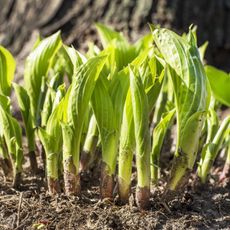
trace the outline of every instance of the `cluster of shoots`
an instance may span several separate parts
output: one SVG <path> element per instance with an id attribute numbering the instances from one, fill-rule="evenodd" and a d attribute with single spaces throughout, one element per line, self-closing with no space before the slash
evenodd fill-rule
<path id="1" fill-rule="evenodd" d="M 22 174 L 24 157 L 28 157 L 32 173 L 38 173 L 38 161 L 37 146 L 42 146 L 40 150 L 46 172 L 46 180 L 49 193 L 53 195 L 63 192 L 67 195 L 81 196 L 81 177 L 82 173 L 95 168 L 100 170 L 100 188 L 101 198 L 113 199 L 117 191 L 120 202 L 124 204 L 129 201 L 133 171 L 136 171 L 136 204 L 142 209 L 148 208 L 151 191 L 151 186 L 156 186 L 161 175 L 161 158 L 165 153 L 162 147 L 171 145 L 169 136 L 175 125 L 178 131 L 174 135 L 176 143 L 173 161 L 165 190 L 165 196 L 184 186 L 186 180 L 192 171 L 196 170 L 201 182 L 205 183 L 211 171 L 212 166 L 220 151 L 226 151 L 226 163 L 223 171 L 222 178 L 226 176 L 230 168 L 230 115 L 221 121 L 216 112 L 222 105 L 230 106 L 230 75 L 211 66 L 204 66 L 203 60 L 206 44 L 198 48 L 195 29 L 191 27 L 188 33 L 181 36 L 168 29 L 151 27 L 151 32 L 132 44 L 121 34 L 101 24 L 96 24 L 101 42 L 101 48 L 93 44 L 89 46 L 88 52 L 83 54 L 71 47 L 64 45 L 58 32 L 46 38 L 37 40 L 25 62 L 23 86 L 13 83 L 15 68 L 15 61 L 9 51 L 0 46 L 0 166 L 7 178 L 13 178 L 13 186 L 17 187 L 23 182 Z M 23 128 L 13 116 L 10 96 L 14 91 L 23 121 Z M 23 148 L 22 133 L 26 136 L 28 146 Z M 64 177 L 64 183 L 59 182 Z"/>

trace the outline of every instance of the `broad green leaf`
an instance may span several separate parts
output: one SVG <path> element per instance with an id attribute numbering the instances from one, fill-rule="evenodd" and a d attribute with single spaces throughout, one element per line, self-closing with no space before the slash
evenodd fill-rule
<path id="1" fill-rule="evenodd" d="M 28 95 L 25 89 L 21 86 L 15 83 L 13 83 L 13 85 L 17 99 L 18 103 L 22 116 L 25 127 L 28 143 L 28 147 L 30 151 L 34 151 L 35 149 L 35 135 L 33 126 L 32 121 L 31 113 L 30 108 L 30 100 Z"/>
<path id="2" fill-rule="evenodd" d="M 134 124 L 132 106 L 131 95 L 130 90 L 129 90 L 126 98 L 122 120 L 120 136 L 119 153 L 118 174 L 119 192 L 120 196 L 123 190 L 125 193 L 128 189 L 129 192 L 131 182 L 132 168 L 132 164 L 133 156 L 135 149 Z"/>
<path id="3" fill-rule="evenodd" d="M 72 47 L 64 46 L 64 51 L 65 49 L 64 55 L 66 63 L 66 65 L 68 68 L 68 72 L 67 72 L 69 76 L 70 82 L 72 82 L 72 76 L 76 74 L 77 70 L 81 65 L 87 61 L 86 57 Z"/>
<path id="4" fill-rule="evenodd" d="M 206 111 L 208 107 L 210 98 L 207 80 L 206 77 L 205 72 L 200 59 L 198 49 L 194 44 L 196 42 L 192 42 L 192 33 L 190 34 L 191 38 L 191 42 L 192 46 L 184 39 L 179 36 L 173 32 L 169 30 L 165 29 L 158 29 L 154 31 L 154 39 L 163 56 L 165 60 L 168 64 L 169 74 L 173 83 L 174 90 L 176 98 L 176 102 L 178 119 L 178 138 L 180 138 L 183 136 L 185 125 L 190 116 L 198 111 Z M 178 139 L 178 145 L 181 141 Z"/>
<path id="5" fill-rule="evenodd" d="M 199 143 L 199 139 L 201 132 L 205 116 L 204 112 L 200 111 L 193 114 L 186 123 L 185 126 L 183 136 L 181 136 L 181 143 L 180 147 L 183 152 L 189 155 L 188 159 L 187 157 L 188 165 L 189 169 L 192 169 L 195 161 L 196 159 L 196 154 L 198 150 Z"/>
<path id="6" fill-rule="evenodd" d="M 218 129 L 219 124 L 219 120 L 217 114 L 214 109 L 210 108 L 208 113 L 207 126 L 208 126 L 207 129 L 207 137 L 206 142 L 207 144 L 211 142 L 213 139 Z"/>
<path id="7" fill-rule="evenodd" d="M 205 115 L 206 115 L 210 101 L 210 91 L 207 79 L 196 43 L 196 39 L 193 32 L 191 30 L 186 38 L 181 37 L 175 33 L 167 29 L 155 29 L 153 33 L 154 40 L 158 48 L 166 63 L 167 74 L 171 82 L 172 82 L 176 105 L 177 117 L 177 143 L 173 166 L 172 167 L 168 189 L 175 190 L 181 181 L 187 170 L 191 170 L 194 164 L 198 150 L 198 146 Z"/>
<path id="8" fill-rule="evenodd" d="M 62 130 L 63 142 L 63 161 L 68 160 L 68 157 L 72 155 L 73 154 L 73 150 L 72 148 L 75 137 L 74 134 L 74 127 L 73 127 L 70 125 L 63 123 L 61 123 Z"/>
<path id="9" fill-rule="evenodd" d="M 204 61 L 204 59 L 205 53 L 209 43 L 206 41 L 204 44 L 199 47 L 199 51 L 200 55 L 202 61 Z"/>
<path id="10" fill-rule="evenodd" d="M 38 134 L 39 138 L 41 141 L 44 147 L 45 151 L 45 152 L 47 155 L 52 154 L 57 154 L 53 152 L 53 147 L 54 143 L 52 138 L 51 135 L 48 134 L 43 128 L 39 128 L 38 130 Z"/>
<path id="11" fill-rule="evenodd" d="M 132 104 L 134 124 L 135 135 L 136 151 L 137 176 L 137 181 L 138 186 L 142 188 L 150 186 L 150 157 L 151 145 L 149 129 L 149 122 L 148 99 L 144 89 L 144 86 L 138 73 L 134 72 L 130 67 L 130 88 Z"/>
<path id="12" fill-rule="evenodd" d="M 100 23 L 96 23 L 96 27 L 100 37 L 102 43 L 104 48 L 107 47 L 108 44 L 112 42 L 110 41 L 116 40 L 124 42 L 127 42 L 123 35 Z"/>
<path id="13" fill-rule="evenodd" d="M 52 64 L 52 61 L 55 55 L 61 46 L 61 42 L 60 31 L 41 41 L 37 47 L 31 52 L 26 61 L 24 79 L 25 83 L 25 87 L 30 98 L 30 104 L 31 112 L 33 120 L 33 123 L 37 125 L 39 117 L 38 112 L 42 108 L 38 107 L 41 106 L 39 102 L 41 95 L 42 79 L 47 77 L 48 71 Z"/>
<path id="14" fill-rule="evenodd" d="M 106 86 L 102 79 L 103 78 L 99 78 L 94 89 L 91 101 L 92 106 L 94 114 L 96 118 L 100 136 L 102 148 L 102 158 L 103 162 L 107 165 L 108 169 L 108 173 L 111 175 L 115 173 L 116 159 L 117 154 L 118 134 L 116 118 L 114 111 L 113 103 Z"/>
<path id="15" fill-rule="evenodd" d="M 227 73 L 212 66 L 206 66 L 205 69 L 208 79 L 210 83 L 211 89 L 216 99 L 227 106 L 230 106 L 230 95 L 229 91 L 230 87 L 230 74 Z"/>
<path id="16" fill-rule="evenodd" d="M 223 142 L 227 134 L 229 137 L 230 123 L 230 116 L 227 116 L 222 122 L 219 127 L 218 130 L 212 140 L 208 143 L 206 145 L 202 152 L 202 157 L 200 161 L 198 170 L 198 174 L 201 179 L 202 183 L 205 183 L 207 178 L 207 176 L 210 172 L 210 170 L 215 160 Z"/>
<path id="17" fill-rule="evenodd" d="M 134 44 L 136 51 L 136 53 L 140 53 L 141 51 L 146 49 L 152 46 L 153 42 L 153 39 L 152 34 L 148 34 L 142 37 Z"/>
<path id="18" fill-rule="evenodd" d="M 164 114 L 161 120 L 154 129 L 152 137 L 153 138 L 153 142 L 151 154 L 151 177 L 154 181 L 158 179 L 159 169 L 159 164 L 160 154 L 165 136 L 169 126 L 173 118 L 175 113 L 175 109 L 172 110 Z"/>
<path id="19" fill-rule="evenodd" d="M 68 116 L 68 122 L 73 123 L 76 128 L 84 119 L 93 90 L 97 79 L 105 63 L 107 57 L 105 56 L 97 56 L 99 57 L 92 58 L 90 59 L 78 69 L 78 70 L 75 77 L 74 77 L 70 94 L 69 99 L 68 112 L 67 110 Z"/>
<path id="20" fill-rule="evenodd" d="M 0 104 L 4 109 L 6 112 L 10 113 L 10 105 L 11 107 L 10 102 L 10 98 L 6 96 L 0 94 Z"/>
<path id="21" fill-rule="evenodd" d="M 63 115 L 65 120 L 67 117 L 67 123 L 74 128 L 74 134 L 75 140 L 72 144 L 72 153 L 73 158 L 75 166 L 78 172 L 79 164 L 79 160 L 80 144 L 82 133 L 83 128 L 87 112 L 89 107 L 89 103 L 97 80 L 106 61 L 107 56 L 98 56 L 88 60 L 88 61 L 80 66 L 77 71 L 76 75 L 73 80 L 71 87 L 71 91 L 67 92 L 68 96 L 68 102 L 67 115 Z M 63 99 L 66 100 L 66 98 Z"/>
<path id="22" fill-rule="evenodd" d="M 11 88 L 11 84 L 14 77 L 15 67 L 16 69 L 16 64 L 14 59 L 12 55 L 8 50 L 1 46 L 0 47 L 0 94 L 7 95 L 5 96 L 10 96 Z"/>
<path id="23" fill-rule="evenodd" d="M 1 105 L 0 108 L 0 128 L 1 136 L 4 136 L 6 142 L 7 148 L 13 160 L 15 169 L 17 173 L 18 172 L 21 171 L 22 167 L 23 154 L 22 149 L 22 135 L 21 128 L 16 119 L 14 119 L 8 112 L 7 113 Z"/>

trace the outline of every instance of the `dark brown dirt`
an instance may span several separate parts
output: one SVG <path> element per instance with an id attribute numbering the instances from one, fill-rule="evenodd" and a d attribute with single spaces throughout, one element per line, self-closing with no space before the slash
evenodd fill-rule
<path id="1" fill-rule="evenodd" d="M 230 229 L 230 195 L 229 193 L 230 185 L 216 185 L 217 177 L 211 178 L 208 184 L 202 187 L 193 186 L 194 179 L 190 178 L 189 185 L 186 192 L 171 201 L 167 206 L 162 202 L 162 198 L 164 187 L 163 181 L 160 186 L 153 189 L 151 197 L 150 209 L 147 211 L 139 211 L 136 206 L 134 200 L 134 195 L 131 196 L 129 205 L 124 206 L 120 206 L 117 201 L 113 202 L 106 200 L 101 201 L 99 195 L 99 176 L 95 174 L 84 175 L 82 179 L 82 194 L 81 198 L 73 197 L 67 197 L 63 195 L 56 196 L 52 198 L 46 192 L 46 187 L 43 178 L 44 174 L 35 177 L 26 172 L 23 176 L 23 186 L 17 191 L 9 187 L 9 182 L 5 182 L 2 174 L 0 177 L 0 230 L 17 229 L 95 229 L 192 229 Z M 131 193 L 134 194 L 134 186 Z"/>

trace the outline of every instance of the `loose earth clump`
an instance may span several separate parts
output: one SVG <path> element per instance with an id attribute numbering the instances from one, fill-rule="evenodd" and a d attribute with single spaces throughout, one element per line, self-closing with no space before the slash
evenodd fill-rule
<path id="1" fill-rule="evenodd" d="M 43 172 L 36 176 L 31 175 L 27 169 L 23 175 L 23 182 L 19 190 L 11 189 L 9 181 L 5 182 L 3 176 L 0 176 L 0 189 L 1 193 L 0 200 L 0 230 L 17 229 L 220 229 L 224 228 L 227 229 L 230 224 L 230 193 L 229 195 L 230 184 L 218 185 L 215 179 L 218 175 L 217 171 L 206 186 L 196 186 L 195 178 L 190 178 L 187 190 L 178 198 L 176 197 L 167 204 L 162 201 L 162 197 L 165 185 L 164 180 L 167 178 L 163 178 L 159 186 L 152 190 L 149 210 L 145 211 L 139 211 L 134 201 L 135 187 L 132 186 L 132 194 L 127 205 L 123 206 L 119 205 L 119 201 L 115 199 L 115 203 L 108 200 L 100 200 L 98 173 L 93 172 L 82 175 L 82 194 L 80 198 L 74 196 L 68 197 L 62 193 L 61 195 L 52 197 L 48 195 Z M 135 181 L 135 174 L 133 176 Z"/>

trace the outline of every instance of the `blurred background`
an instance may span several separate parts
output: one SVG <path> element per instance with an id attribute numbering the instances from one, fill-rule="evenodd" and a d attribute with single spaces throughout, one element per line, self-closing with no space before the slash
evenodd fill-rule
<path id="1" fill-rule="evenodd" d="M 0 0 L 0 43 L 11 51 L 17 58 L 18 65 L 23 67 L 24 58 L 31 49 L 38 35 L 46 36 L 52 34 L 58 30 L 62 30 L 62 38 L 68 44 L 72 44 L 78 49 L 82 50 L 86 49 L 88 41 L 97 41 L 97 37 L 94 26 L 94 22 L 101 22 L 112 26 L 127 35 L 131 41 L 135 41 L 139 36 L 149 31 L 147 23 L 149 22 L 171 28 L 180 33 L 187 31 L 190 24 L 194 24 L 198 26 L 198 41 L 200 45 L 206 41 L 210 41 L 206 56 L 208 63 L 225 70 L 230 71 L 230 0 Z"/>

